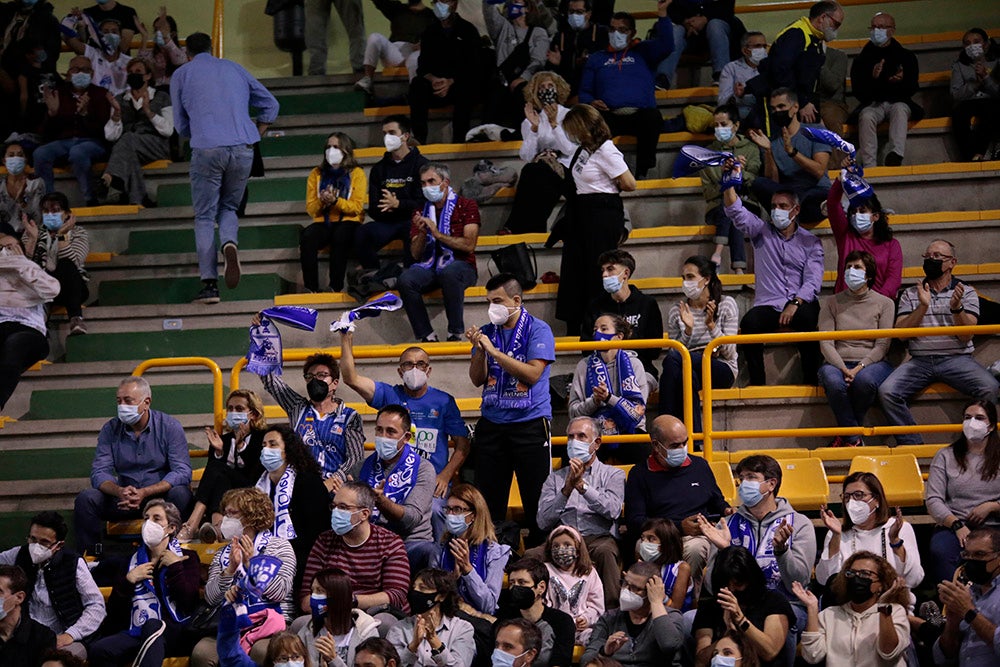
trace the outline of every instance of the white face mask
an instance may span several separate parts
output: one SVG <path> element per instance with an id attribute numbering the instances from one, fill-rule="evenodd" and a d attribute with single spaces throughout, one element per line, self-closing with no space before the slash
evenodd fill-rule
<path id="1" fill-rule="evenodd" d="M 862 524 L 869 519 L 873 511 L 868 502 L 851 498 L 846 505 L 846 511 L 853 524 L 858 525 Z"/>
<path id="2" fill-rule="evenodd" d="M 990 426 L 988 422 L 982 421 L 975 419 L 963 420 L 963 433 L 967 440 L 977 442 L 986 438 L 990 431 Z"/>
<path id="3" fill-rule="evenodd" d="M 968 57 L 974 60 L 980 58 L 984 53 L 984 48 L 983 44 L 979 43 L 971 44 L 965 47 L 965 51 Z"/>
<path id="4" fill-rule="evenodd" d="M 684 294 L 687 298 L 692 300 L 697 299 L 701 294 L 704 288 L 699 286 L 700 280 L 684 280 L 682 283 L 682 289 Z"/>
<path id="5" fill-rule="evenodd" d="M 755 65 L 759 65 L 767 56 L 767 49 L 764 47 L 759 47 L 751 49 L 750 58 L 751 62 Z"/>
<path id="6" fill-rule="evenodd" d="M 873 224 L 871 213 L 860 212 L 856 212 L 851 219 L 852 224 L 858 233 L 863 234 L 871 228 Z"/>
<path id="7" fill-rule="evenodd" d="M 403 144 L 402 139 L 400 136 L 389 134 L 384 134 L 384 146 L 388 152 L 394 152 L 400 148 Z"/>
<path id="8" fill-rule="evenodd" d="M 220 531 L 223 537 L 226 541 L 230 541 L 235 537 L 243 536 L 244 528 L 240 519 L 226 516 L 222 520 L 220 526 Z"/>
<path id="9" fill-rule="evenodd" d="M 29 555 L 33 564 L 38 565 L 48 561 L 53 555 L 53 550 L 38 543 L 29 543 L 28 546 Z"/>
<path id="10" fill-rule="evenodd" d="M 619 606 L 621 611 L 626 612 L 637 610 L 643 606 L 644 600 L 641 596 L 627 589 L 623 589 L 620 594 Z"/>
<path id="11" fill-rule="evenodd" d="M 488 316 L 490 320 L 494 325 L 499 326 L 503 325 L 509 318 L 512 311 L 502 304 L 494 303 L 489 306 L 488 312 Z"/>
<path id="12" fill-rule="evenodd" d="M 655 561 L 660 558 L 661 552 L 660 545 L 649 541 L 640 541 L 638 544 L 638 552 L 639 556 L 642 561 L 651 562 Z"/>
<path id="13" fill-rule="evenodd" d="M 419 390 L 427 384 L 428 377 L 426 372 L 418 368 L 415 367 L 403 372 L 402 377 L 403 382 L 406 388 L 412 391 Z"/>
<path id="14" fill-rule="evenodd" d="M 343 152 L 338 148 L 334 147 L 326 148 L 325 154 L 325 158 L 328 164 L 334 167 L 340 166 L 344 158 Z"/>
<path id="15" fill-rule="evenodd" d="M 877 46 L 881 46 L 889 41 L 888 30 L 884 28 L 873 28 L 871 31 L 870 38 L 871 42 Z"/>
<path id="16" fill-rule="evenodd" d="M 152 548 L 160 544 L 166 536 L 166 531 L 163 526 L 148 519 L 143 522 L 141 532 L 141 536 L 144 543 L 148 548 Z"/>
<path id="17" fill-rule="evenodd" d="M 781 209 L 775 208 L 771 212 L 771 221 L 775 228 L 779 230 L 785 230 L 792 222 L 789 211 Z"/>

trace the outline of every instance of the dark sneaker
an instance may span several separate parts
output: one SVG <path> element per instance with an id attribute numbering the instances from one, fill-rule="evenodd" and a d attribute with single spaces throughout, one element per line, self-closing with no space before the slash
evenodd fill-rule
<path id="1" fill-rule="evenodd" d="M 896 167 L 901 166 L 903 162 L 903 158 L 904 157 L 893 151 L 891 151 L 885 155 L 885 166 Z"/>
<path id="2" fill-rule="evenodd" d="M 69 336 L 83 335 L 88 333 L 86 325 L 82 316 L 78 316 L 70 318 L 70 329 Z"/>
<path id="3" fill-rule="evenodd" d="M 233 243 L 228 243 L 223 246 L 222 251 L 225 261 L 224 278 L 227 289 L 234 289 L 238 286 L 241 276 L 241 267 L 238 256 L 237 246 Z"/>
<path id="4" fill-rule="evenodd" d="M 215 304 L 220 302 L 220 297 L 218 288 L 215 286 L 211 286 L 205 285 L 193 300 L 192 303 Z"/>
<path id="5" fill-rule="evenodd" d="M 461 342 L 463 339 L 463 337 L 457 334 L 449 334 L 447 338 L 448 343 L 449 342 Z"/>

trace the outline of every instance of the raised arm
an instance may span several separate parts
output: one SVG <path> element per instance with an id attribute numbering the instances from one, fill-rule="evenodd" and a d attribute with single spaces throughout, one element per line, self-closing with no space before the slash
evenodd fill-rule
<path id="1" fill-rule="evenodd" d="M 345 384 L 358 393 L 365 402 L 370 404 L 374 397 L 376 389 L 375 381 L 358 373 L 356 367 L 353 352 L 353 333 L 347 332 L 341 332 L 341 347 L 340 368 L 341 378 Z"/>

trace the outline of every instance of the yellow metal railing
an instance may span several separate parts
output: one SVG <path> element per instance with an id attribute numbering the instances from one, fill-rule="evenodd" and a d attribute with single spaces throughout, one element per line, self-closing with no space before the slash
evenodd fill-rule
<path id="1" fill-rule="evenodd" d="M 909 426 L 885 426 L 733 430 L 714 431 L 712 424 L 712 403 L 711 368 L 712 352 L 721 345 L 732 344 L 778 344 L 828 340 L 869 340 L 885 338 L 908 338 L 943 335 L 963 336 L 1000 334 L 1000 325 L 933 327 L 868 330 L 802 332 L 722 336 L 711 341 L 703 351 L 702 368 L 703 453 L 706 459 L 712 461 L 714 440 L 742 438 L 807 437 L 828 437 L 840 435 L 863 435 L 867 436 L 924 433 L 952 432 L 960 430 L 960 424 L 936 424 Z"/>
<path id="2" fill-rule="evenodd" d="M 218 58 L 224 57 L 224 0 L 215 0 L 213 13 L 212 40 L 213 55 Z"/>
<path id="3" fill-rule="evenodd" d="M 152 368 L 187 366 L 203 366 L 209 369 L 213 377 L 213 413 L 215 429 L 220 431 L 225 415 L 225 411 L 223 392 L 223 376 L 222 371 L 216 362 L 206 357 L 177 357 L 173 358 L 156 358 L 143 361 L 132 372 L 132 376 L 141 376 L 148 370 Z"/>

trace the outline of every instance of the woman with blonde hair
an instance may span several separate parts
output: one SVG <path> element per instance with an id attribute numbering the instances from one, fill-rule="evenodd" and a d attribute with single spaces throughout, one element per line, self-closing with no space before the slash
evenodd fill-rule
<path id="1" fill-rule="evenodd" d="M 251 390 L 238 389 L 230 392 L 226 400 L 226 412 L 221 435 L 211 427 L 205 427 L 204 431 L 209 445 L 208 460 L 196 493 L 194 509 L 178 534 L 178 539 L 182 542 L 192 541 L 197 533 L 202 543 L 216 543 L 222 538 L 219 527 L 223 518 L 220 502 L 224 494 L 231 489 L 253 486 L 264 471 L 260 461 L 263 437 L 267 427 L 263 404 L 259 396 Z M 210 521 L 201 523 L 208 512 Z"/>
<path id="2" fill-rule="evenodd" d="M 458 592 L 463 602 L 481 614 L 495 615 L 500 591 L 503 584 L 504 573 L 511 551 L 509 546 L 500 544 L 497 540 L 487 504 L 481 493 L 472 485 L 462 483 L 452 488 L 444 509 L 447 530 L 442 537 L 442 549 L 438 566 L 445 571 L 455 572 L 458 577 Z"/>
<path id="3" fill-rule="evenodd" d="M 568 614 L 573 618 L 576 628 L 576 644 L 586 645 L 591 633 L 591 628 L 605 611 L 603 584 L 591 561 L 587 546 L 582 536 L 576 529 L 566 525 L 555 528 L 549 535 L 545 544 L 545 561 L 550 577 L 546 593 L 547 604 Z"/>

